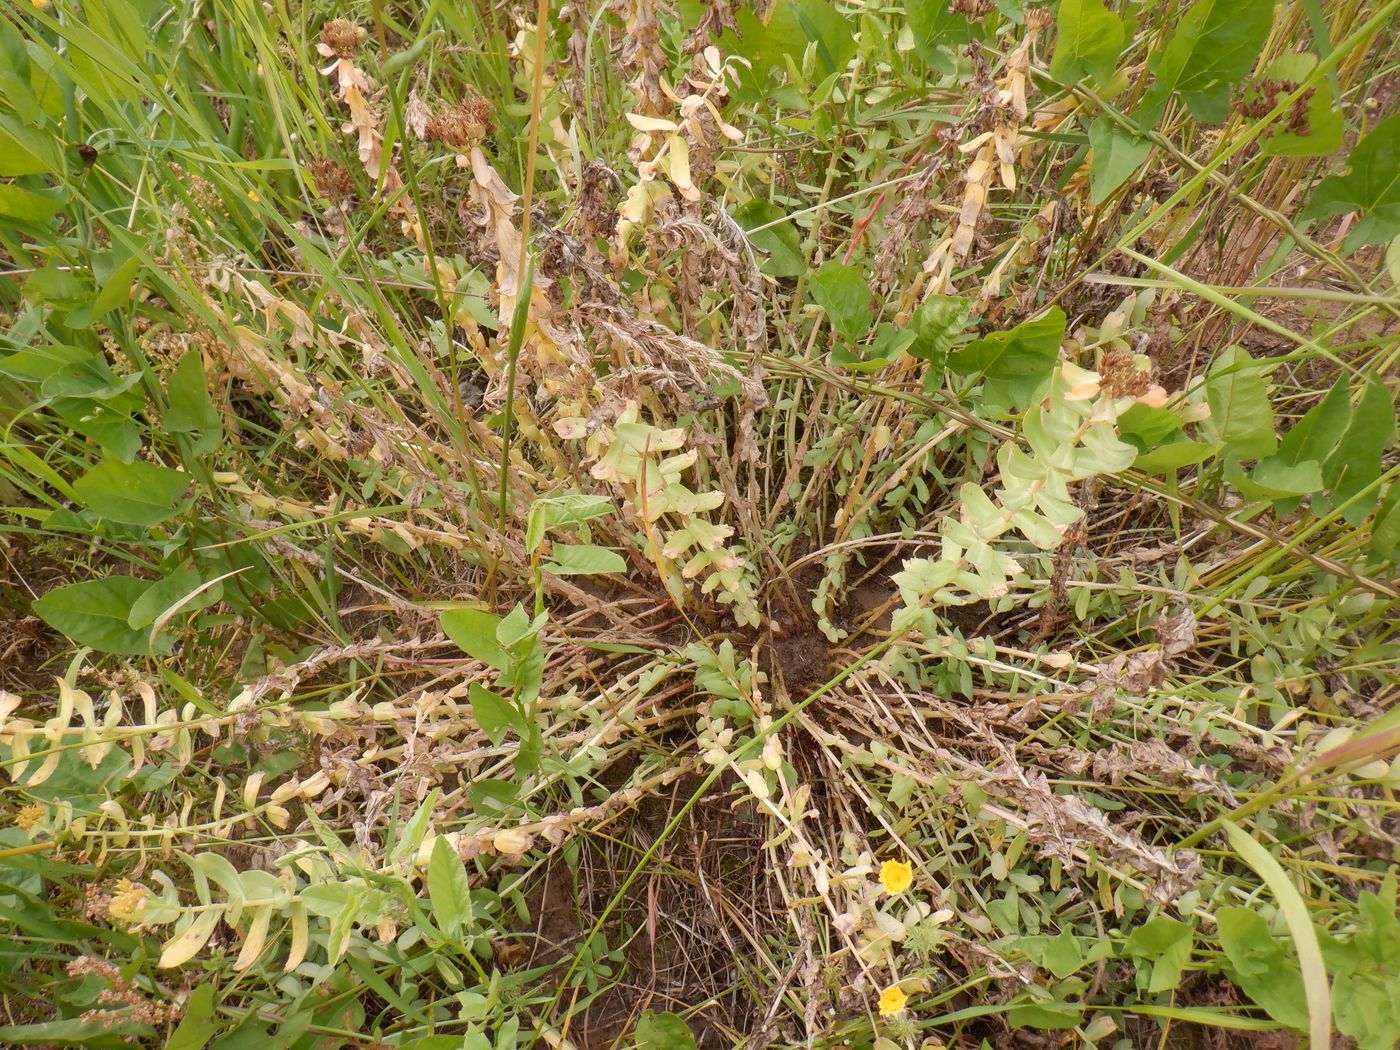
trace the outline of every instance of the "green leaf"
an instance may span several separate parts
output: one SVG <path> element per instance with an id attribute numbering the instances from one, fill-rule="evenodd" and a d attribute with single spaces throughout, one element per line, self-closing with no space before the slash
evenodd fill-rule
<path id="1" fill-rule="evenodd" d="M 215 604 L 221 598 L 222 588 L 221 583 L 195 594 L 204 582 L 199 572 L 193 569 L 184 569 L 172 573 L 162 580 L 155 582 L 134 602 L 128 615 L 128 626 L 135 630 L 147 629 L 172 607 L 189 596 L 195 595 L 179 609 L 182 614 L 188 614 Z"/>
<path id="2" fill-rule="evenodd" d="M 1065 979 L 1078 970 L 1084 965 L 1085 959 L 1080 941 L 1067 927 L 1048 942 L 1042 955 L 1041 964 L 1059 979 Z"/>
<path id="3" fill-rule="evenodd" d="M 1179 414 L 1170 408 L 1149 406 L 1141 403 L 1134 403 L 1118 417 L 1118 428 L 1120 436 L 1144 451 L 1152 449 L 1171 436 L 1180 432 L 1184 424 Z"/>
<path id="4" fill-rule="evenodd" d="M 1369 548 L 1374 555 L 1386 561 L 1400 561 L 1400 483 L 1393 482 L 1389 486 L 1383 503 L 1372 526 Z"/>
<path id="5" fill-rule="evenodd" d="M 222 421 L 207 388 L 201 355 L 197 350 L 185 354 L 171 373 L 167 383 L 167 406 L 161 427 L 168 433 L 196 433 L 218 437 L 222 429 Z"/>
<path id="6" fill-rule="evenodd" d="M 823 308 L 838 332 L 851 342 L 856 342 L 870 330 L 874 317 L 871 288 L 859 269 L 831 258 L 811 276 L 812 297 Z"/>
<path id="7" fill-rule="evenodd" d="M 1374 484 L 1380 475 L 1383 454 L 1392 447 L 1396 436 L 1396 425 L 1393 401 L 1389 388 L 1383 380 L 1373 377 L 1367 383 L 1360 400 L 1352 412 L 1349 424 L 1332 455 L 1323 464 L 1322 479 L 1329 491 L 1328 506 L 1339 506 Z M 1361 496 L 1343 514 L 1343 520 L 1353 526 L 1360 524 L 1375 506 L 1381 492 L 1374 489 L 1369 497 Z"/>
<path id="8" fill-rule="evenodd" d="M 1090 124 L 1089 137 L 1092 150 L 1090 174 L 1091 202 L 1099 205 L 1128 180 L 1147 159 L 1152 149 L 1152 142 L 1147 138 L 1135 135 L 1120 127 L 1110 117 L 1099 117 Z"/>
<path id="9" fill-rule="evenodd" d="M 34 271 L 26 279 L 23 286 L 23 294 L 26 300 L 37 305 L 48 305 L 61 310 L 72 309 L 87 302 L 92 293 L 91 286 L 79 276 L 78 272 L 52 265 Z"/>
<path id="10" fill-rule="evenodd" d="M 697 1045 L 693 1035 L 683 1019 L 671 1012 L 655 1012 L 648 1010 L 643 1013 L 636 1026 L 635 1035 L 637 1050 L 697 1050 Z"/>
<path id="11" fill-rule="evenodd" d="M 966 329 L 971 306 L 968 300 L 949 296 L 932 296 L 919 307 L 909 327 L 915 337 L 906 350 L 911 356 L 930 363 L 930 374 L 937 373 L 940 381 L 946 358 L 955 340 Z"/>
<path id="12" fill-rule="evenodd" d="M 1310 917 L 1307 903 L 1277 859 L 1242 827 L 1227 819 L 1221 819 L 1221 823 L 1236 854 L 1258 874 L 1273 895 L 1285 922 L 1297 954 L 1307 1012 L 1311 1046 L 1316 1050 L 1324 1050 L 1331 1045 L 1331 1003 L 1327 973 L 1315 928 Z"/>
<path id="13" fill-rule="evenodd" d="M 138 526 L 150 527 L 165 521 L 176 513 L 178 501 L 190 484 L 190 476 L 182 472 L 142 461 L 127 463 L 108 460 L 94 467 L 74 483 L 74 489 L 85 504 L 99 516 L 111 521 Z"/>
<path id="14" fill-rule="evenodd" d="M 1237 460 L 1260 459 L 1271 455 L 1277 448 L 1273 411 L 1269 396 L 1269 387 L 1260 365 L 1243 349 L 1231 346 L 1217 357 L 1207 373 L 1206 394 L 1211 414 L 1204 428 L 1224 446 L 1223 456 Z"/>
<path id="15" fill-rule="evenodd" d="M 440 835 L 434 843 L 427 873 L 427 884 L 433 916 L 438 926 L 449 936 L 454 938 L 472 925 L 473 915 L 470 886 L 464 864 L 446 837 Z"/>
<path id="16" fill-rule="evenodd" d="M 509 671 L 511 667 L 510 657 L 496 640 L 497 629 L 501 622 L 501 618 L 491 613 L 471 607 L 464 606 L 443 611 L 440 617 L 440 624 L 444 632 L 463 652 L 501 671 Z"/>
<path id="17" fill-rule="evenodd" d="M 751 243 L 764 256 L 760 269 L 772 277 L 787 278 L 800 276 L 808 269 L 801 248 L 801 240 L 796 224 L 785 220 L 787 215 L 780 207 L 766 200 L 754 198 L 735 209 L 733 217 L 745 231 L 759 230 L 750 234 Z"/>
<path id="18" fill-rule="evenodd" d="M 1359 211 L 1361 216 L 1348 235 L 1344 245 L 1349 251 L 1368 244 L 1385 243 L 1400 232 L 1400 114 L 1395 114 L 1378 124 L 1353 150 L 1348 161 L 1350 173 L 1323 179 L 1301 217 L 1310 218 Z"/>
<path id="19" fill-rule="evenodd" d="M 0 115 L 0 176 L 11 177 L 39 174 L 51 174 L 61 172 L 63 165 L 60 145 L 50 132 L 23 123 L 9 116 Z"/>
<path id="20" fill-rule="evenodd" d="M 510 729 L 514 728 L 519 732 L 522 726 L 522 720 L 516 707 L 507 699 L 473 682 L 469 688 L 469 697 L 474 718 L 494 746 L 500 745 Z"/>
<path id="21" fill-rule="evenodd" d="M 66 205 L 66 194 L 55 195 L 36 192 L 12 184 L 0 183 L 0 217 L 26 223 L 44 223 Z"/>
<path id="22" fill-rule="evenodd" d="M 990 408 L 1026 407 L 1049 377 L 1053 370 L 1064 335 L 1066 319 L 1060 307 L 1053 307 L 1041 317 L 1021 323 L 1009 331 L 997 332 L 976 340 L 948 357 L 949 368 L 960 375 L 980 374 L 986 377 L 986 396 Z"/>
<path id="23" fill-rule="evenodd" d="M 1296 1030 L 1307 1030 L 1308 1016 L 1301 973 L 1294 958 L 1287 954 L 1270 932 L 1266 920 L 1248 908 L 1228 907 L 1217 910 L 1215 914 L 1220 944 L 1229 962 L 1229 977 L 1257 1004 L 1279 1023 Z"/>
<path id="24" fill-rule="evenodd" d="M 1133 464 L 1134 468 L 1150 474 L 1159 474 L 1202 462 L 1217 452 L 1219 446 L 1212 443 L 1189 440 L 1183 440 L 1164 444 L 1138 455 Z"/>
<path id="25" fill-rule="evenodd" d="M 526 529 L 526 551 L 532 553 L 537 550 L 549 530 L 564 526 L 576 526 L 613 511 L 613 503 L 608 497 L 575 493 L 565 493 L 557 496 L 538 499 L 531 506 Z"/>
<path id="26" fill-rule="evenodd" d="M 1125 951 L 1131 956 L 1151 960 L 1153 964 L 1151 976 L 1147 989 L 1149 994 L 1156 994 L 1174 989 L 1180 984 L 1182 972 L 1190 957 L 1194 934 L 1192 927 L 1187 924 L 1160 914 L 1134 931 L 1125 943 Z"/>
<path id="27" fill-rule="evenodd" d="M 1166 46 L 1149 51 L 1148 67 L 1156 79 L 1145 95 L 1137 115 L 1142 128 L 1156 127 L 1173 92 L 1180 96 L 1197 119 L 1207 123 L 1221 123 L 1228 114 L 1231 87 L 1251 72 L 1272 25 L 1274 0 L 1198 0 L 1185 8 L 1185 15 L 1165 29 Z"/>
<path id="28" fill-rule="evenodd" d="M 1323 486 L 1320 464 L 1315 460 L 1306 460 L 1293 464 L 1288 464 L 1273 456 L 1259 462 L 1250 476 L 1234 475 L 1230 470 L 1239 470 L 1238 466 L 1233 464 L 1227 470 L 1227 477 L 1248 498 L 1286 499 L 1292 497 L 1310 495 L 1319 492 Z"/>
<path id="29" fill-rule="evenodd" d="M 128 1019 L 104 1020 L 69 1018 L 35 1023 L 0 1027 L 0 1044 L 9 1047 L 33 1046 L 40 1047 L 70 1046 L 103 1050 L 122 1050 L 155 1034 L 151 1026 Z"/>
<path id="30" fill-rule="evenodd" d="M 0 19 L 0 94 L 15 110 L 20 119 L 27 124 L 35 124 L 41 121 L 44 115 L 33 90 L 30 63 L 24 39 L 9 19 Z"/>
<path id="31" fill-rule="evenodd" d="M 941 73 L 951 72 L 954 67 L 952 56 L 947 52 L 967 44 L 972 36 L 968 17 L 953 11 L 947 0 L 907 0 L 906 7 L 908 25 L 913 37 L 915 51 L 932 70 Z"/>
<path id="32" fill-rule="evenodd" d="M 1325 461 L 1333 453 L 1347 428 L 1352 412 L 1349 396 L 1349 386 L 1345 383 L 1335 383 L 1322 401 L 1307 412 L 1282 438 L 1275 459 L 1290 465 L 1309 460 Z"/>
<path id="33" fill-rule="evenodd" d="M 207 982 L 196 986 L 187 999 L 180 1022 L 165 1044 L 165 1050 L 201 1050 L 218 1029 L 213 1022 L 215 985 Z"/>
<path id="34" fill-rule="evenodd" d="M 68 319 L 69 324 L 76 327 L 84 327 L 114 310 L 126 306 L 136 288 L 136 278 L 143 264 L 139 256 L 132 255 L 119 263 L 101 281 L 101 287 L 88 312 L 76 311 Z"/>
<path id="35" fill-rule="evenodd" d="M 146 655 L 152 652 L 147 632 L 130 629 L 128 620 L 132 606 L 150 586 L 150 581 L 124 576 L 112 576 L 103 579 L 84 581 L 53 589 L 33 603 L 33 610 L 40 618 L 79 645 L 86 645 L 101 652 L 123 655 Z"/>
<path id="36" fill-rule="evenodd" d="M 1059 83 L 1070 84 L 1090 74 L 1103 81 L 1112 74 L 1124 43 L 1124 26 L 1121 18 L 1106 7 L 1102 0 L 1061 0 L 1057 15 L 1057 40 L 1049 68 L 1050 76 Z"/>
<path id="37" fill-rule="evenodd" d="M 543 569 L 556 575 L 590 575 L 626 572 L 627 564 L 624 558 L 609 548 L 588 544 L 563 544 L 555 542 L 552 548 L 554 560 L 544 565 Z"/>
<path id="38" fill-rule="evenodd" d="M 815 45 L 815 54 L 819 76 L 824 77 L 843 71 L 855 53 L 857 45 L 855 27 L 829 0 L 779 0 L 779 4 L 789 3 L 796 22 L 809 42 Z"/>

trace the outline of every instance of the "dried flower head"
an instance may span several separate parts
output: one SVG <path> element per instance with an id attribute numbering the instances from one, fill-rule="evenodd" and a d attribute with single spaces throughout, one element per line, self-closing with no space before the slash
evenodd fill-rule
<path id="1" fill-rule="evenodd" d="M 324 57 L 353 58 L 368 35 L 365 29 L 345 19 L 334 19 L 324 24 L 320 34 L 318 50 Z"/>
<path id="2" fill-rule="evenodd" d="M 880 872 L 880 878 L 882 886 L 885 892 L 892 895 L 901 894 L 911 887 L 913 880 L 912 866 L 908 862 L 896 861 L 885 861 L 882 865 Z"/>
<path id="3" fill-rule="evenodd" d="M 1026 11 L 1025 19 L 1028 30 L 1036 34 L 1044 33 L 1054 22 L 1054 16 L 1048 7 L 1035 7 Z"/>
<path id="4" fill-rule="evenodd" d="M 457 151 L 465 151 L 480 143 L 491 128 L 491 106 L 484 98 L 476 97 L 461 101 L 454 107 L 444 113 L 433 115 L 426 124 L 426 136 L 429 140 L 439 142 Z"/>
<path id="5" fill-rule="evenodd" d="M 907 994 L 896 984 L 888 987 L 881 992 L 878 1007 L 880 1015 L 884 1017 L 891 1017 L 902 1013 L 907 1004 L 908 998 Z"/>
<path id="6" fill-rule="evenodd" d="M 1141 370 L 1130 351 L 1122 349 L 1112 349 L 1104 355 L 1099 370 L 1103 389 L 1112 397 L 1131 396 L 1135 397 L 1145 394 L 1151 386 L 1151 373 Z"/>
<path id="7" fill-rule="evenodd" d="M 314 180 L 317 191 L 325 198 L 335 204 L 343 204 L 354 196 L 356 188 L 352 174 L 342 165 L 329 159 L 322 159 L 309 164 L 308 168 Z"/>

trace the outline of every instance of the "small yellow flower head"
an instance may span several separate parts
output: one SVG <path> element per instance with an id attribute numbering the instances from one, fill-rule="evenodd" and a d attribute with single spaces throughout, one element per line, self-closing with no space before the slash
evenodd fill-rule
<path id="1" fill-rule="evenodd" d="M 129 925 L 139 922 L 144 914 L 149 891 L 144 885 L 121 878 L 118 883 L 108 906 L 108 911 L 111 918 L 121 923 Z"/>
<path id="2" fill-rule="evenodd" d="M 882 864 L 880 872 L 880 879 L 885 892 L 892 895 L 903 893 L 911 887 L 913 880 L 912 866 L 908 862 L 894 861 L 887 861 Z"/>
<path id="3" fill-rule="evenodd" d="M 256 203 L 260 201 L 258 194 L 254 191 L 250 190 L 246 193 L 249 200 Z"/>
<path id="4" fill-rule="evenodd" d="M 38 10 L 46 10 L 50 5 L 50 0 L 31 0 L 31 3 L 34 8 Z"/>
<path id="5" fill-rule="evenodd" d="M 880 996 L 878 1007 L 880 1015 L 884 1017 L 891 1017 L 899 1014 L 905 1009 L 908 999 L 907 995 L 897 984 L 890 986 L 883 990 Z"/>
<path id="6" fill-rule="evenodd" d="M 28 832 L 38 825 L 47 814 L 47 809 L 44 805 L 36 803 L 23 807 L 16 816 L 15 823 L 21 830 Z"/>

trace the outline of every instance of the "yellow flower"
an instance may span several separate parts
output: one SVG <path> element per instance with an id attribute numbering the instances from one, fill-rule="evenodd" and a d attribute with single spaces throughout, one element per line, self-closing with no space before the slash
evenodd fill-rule
<path id="1" fill-rule="evenodd" d="M 881 883 L 886 893 L 893 895 L 902 893 L 909 889 L 913 881 L 912 867 L 908 862 L 894 861 L 887 861 L 882 864 L 880 872 Z"/>
<path id="2" fill-rule="evenodd" d="M 880 1015 L 886 1017 L 897 1015 L 905 1009 L 908 998 L 907 994 L 897 984 L 890 986 L 883 990 L 880 996 L 878 1007 Z"/>
<path id="3" fill-rule="evenodd" d="M 111 898 L 108 907 L 109 916 L 118 922 L 129 925 L 139 922 L 145 911 L 149 892 L 144 885 L 125 879 L 119 879 L 116 885 L 116 891 Z"/>
<path id="4" fill-rule="evenodd" d="M 23 807 L 16 816 L 15 823 L 22 830 L 28 832 L 41 822 L 47 814 L 47 809 L 44 805 L 36 803 Z"/>

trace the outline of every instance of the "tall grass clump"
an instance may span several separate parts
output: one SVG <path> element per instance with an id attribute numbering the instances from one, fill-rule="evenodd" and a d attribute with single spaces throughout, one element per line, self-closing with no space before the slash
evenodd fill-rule
<path id="1" fill-rule="evenodd" d="M 1096 0 L 614 0 L 393 4 L 4 0 L 0 30 L 0 1046 L 553 1050 L 1394 1047 L 1400 1044 L 1397 359 L 1400 355 L 1400 0 L 1137 4 Z"/>

